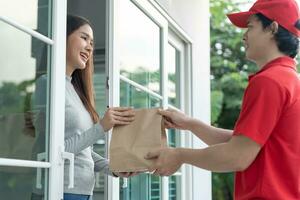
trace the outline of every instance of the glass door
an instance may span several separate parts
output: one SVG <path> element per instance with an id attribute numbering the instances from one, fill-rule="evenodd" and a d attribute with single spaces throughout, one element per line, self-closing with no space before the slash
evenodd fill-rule
<path id="1" fill-rule="evenodd" d="M 110 55 L 109 78 L 110 76 L 110 105 L 131 106 L 135 108 L 167 107 L 168 98 L 166 84 L 167 77 L 165 60 L 167 43 L 168 29 L 167 20 L 147 1 L 114 0 L 111 4 L 110 12 L 112 21 L 110 29 L 113 36 L 109 43 Z M 108 183 L 110 184 L 112 189 L 109 193 L 108 199 L 137 200 L 157 200 L 161 199 L 168 200 L 168 192 L 161 191 L 167 191 L 168 185 L 168 178 L 155 176 L 145 173 L 138 176 L 126 179 L 121 178 L 119 179 L 111 178 Z"/>
<path id="2" fill-rule="evenodd" d="M 63 189 L 63 164 L 64 158 L 68 158 L 72 163 L 72 155 L 64 152 L 64 89 L 65 71 L 65 53 L 66 1 L 45 0 L 41 1 L 34 0 L 26 1 L 13 1 L 1 1 L 0 6 L 0 44 L 1 48 L 0 59 L 0 145 L 0 196 L 10 200 L 51 199 L 62 199 Z"/>

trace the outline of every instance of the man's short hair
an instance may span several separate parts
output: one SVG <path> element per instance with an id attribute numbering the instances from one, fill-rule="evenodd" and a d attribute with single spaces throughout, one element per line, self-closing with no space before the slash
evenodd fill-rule
<path id="1" fill-rule="evenodd" d="M 279 51 L 292 58 L 294 58 L 297 56 L 299 49 L 299 39 L 293 34 L 278 24 L 278 31 L 274 34 L 275 40 L 277 44 Z M 259 21 L 261 21 L 262 25 L 264 29 L 270 26 L 273 21 L 268 18 L 262 14 L 260 13 L 258 13 L 254 15 L 256 15 Z"/>

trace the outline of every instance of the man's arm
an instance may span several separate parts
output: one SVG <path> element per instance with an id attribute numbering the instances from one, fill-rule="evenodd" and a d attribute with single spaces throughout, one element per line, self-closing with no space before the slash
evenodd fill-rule
<path id="1" fill-rule="evenodd" d="M 244 136 L 233 136 L 229 142 L 225 143 L 218 144 L 202 149 L 196 149 L 178 148 L 174 149 L 170 148 L 161 149 L 157 151 L 149 152 L 146 157 L 146 159 L 155 159 L 155 164 L 151 170 L 156 170 L 154 174 L 161 175 L 170 175 L 177 171 L 183 163 L 190 164 L 194 166 L 216 172 L 221 172 L 242 171 L 248 168 L 255 159 L 261 148 L 259 144 Z"/>
<path id="2" fill-rule="evenodd" d="M 242 171 L 248 168 L 255 159 L 261 148 L 259 144 L 248 138 L 244 136 L 233 136 L 231 140 L 227 143 L 217 144 L 204 149 L 178 149 L 178 153 L 182 159 L 182 163 L 186 163 L 205 169 L 216 172 Z"/>
<path id="3" fill-rule="evenodd" d="M 159 110 L 159 114 L 163 115 L 166 128 L 173 128 L 185 130 L 188 130 L 192 132 L 199 138 L 206 143 L 206 144 L 211 145 L 228 142 L 231 139 L 233 132 L 232 130 L 228 130 L 214 127 L 206 124 L 202 122 L 201 121 L 188 116 L 183 113 L 176 110 L 170 109 L 166 109 L 168 110 Z"/>
<path id="4" fill-rule="evenodd" d="M 204 123 L 199 120 L 192 118 L 191 117 L 187 123 L 187 129 L 194 133 L 195 135 L 208 145 L 214 145 L 216 144 L 228 142 L 232 137 L 233 132 L 234 131 L 220 128 L 217 128 L 213 126 L 208 125 Z"/>

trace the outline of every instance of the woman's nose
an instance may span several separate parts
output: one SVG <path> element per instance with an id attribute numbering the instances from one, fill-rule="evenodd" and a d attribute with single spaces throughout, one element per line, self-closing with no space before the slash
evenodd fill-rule
<path id="1" fill-rule="evenodd" d="M 90 43 L 87 43 L 86 48 L 87 49 L 85 50 L 92 51 L 93 47 Z"/>

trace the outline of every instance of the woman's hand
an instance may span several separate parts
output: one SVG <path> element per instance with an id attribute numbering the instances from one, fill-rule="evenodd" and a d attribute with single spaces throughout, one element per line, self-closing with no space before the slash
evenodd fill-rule
<path id="1" fill-rule="evenodd" d="M 134 121 L 135 112 L 134 112 L 133 108 L 127 107 L 111 107 L 113 108 L 108 108 L 102 119 L 100 119 L 100 123 L 103 128 L 105 132 L 109 131 L 110 129 L 116 125 L 125 125 L 129 124 L 133 121 Z"/>
<path id="2" fill-rule="evenodd" d="M 173 109 L 169 109 L 165 110 L 159 109 L 158 112 L 160 114 L 164 117 L 164 121 L 165 127 L 169 129 L 169 128 L 173 128 L 185 130 L 188 129 L 188 123 L 191 118 L 183 113 Z"/>

